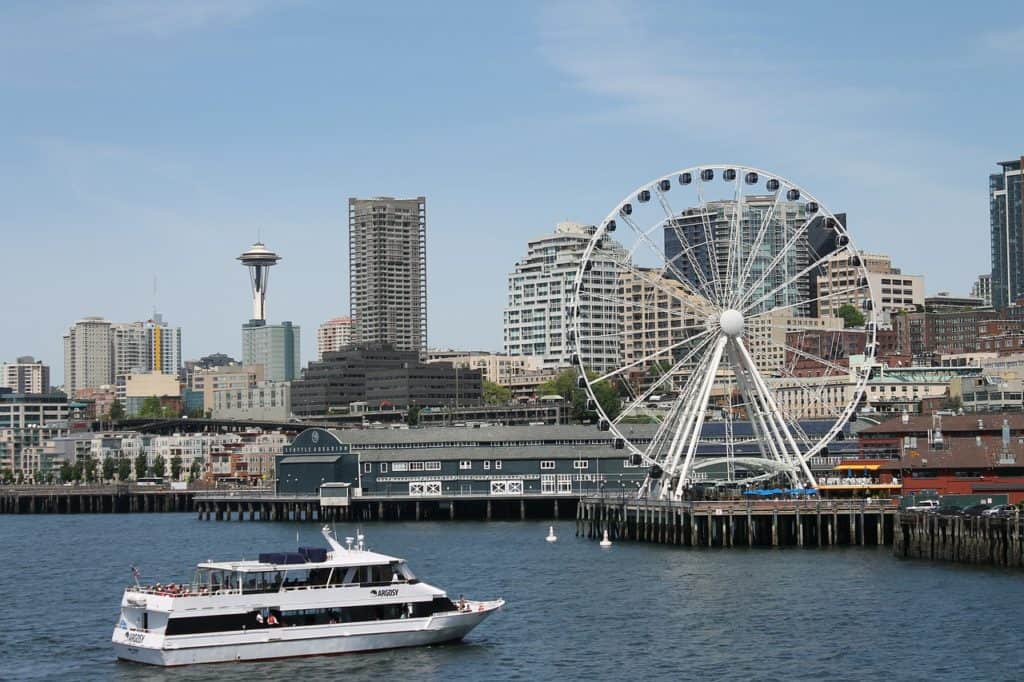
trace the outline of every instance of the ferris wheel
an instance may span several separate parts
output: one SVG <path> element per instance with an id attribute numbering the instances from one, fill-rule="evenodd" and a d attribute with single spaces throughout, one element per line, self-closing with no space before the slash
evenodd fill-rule
<path id="1" fill-rule="evenodd" d="M 685 169 L 647 182 L 623 199 L 594 230 L 574 279 L 573 300 L 566 313 L 566 326 L 581 389 L 587 393 L 587 406 L 634 465 L 648 467 L 641 494 L 676 499 L 695 483 L 742 485 L 772 480 L 797 488 L 816 487 L 809 460 L 827 452 L 861 402 L 876 352 L 877 304 L 866 256 L 855 248 L 845 226 L 845 215 L 835 215 L 812 195 L 780 175 L 738 165 L 707 165 Z"/>

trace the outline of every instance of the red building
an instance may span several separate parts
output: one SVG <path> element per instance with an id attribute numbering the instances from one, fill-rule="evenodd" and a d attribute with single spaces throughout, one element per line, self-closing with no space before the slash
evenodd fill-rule
<path id="1" fill-rule="evenodd" d="M 901 481 L 903 494 L 934 490 L 941 494 L 979 494 L 997 492 L 1007 494 L 1011 503 L 1024 500 L 1024 412 L 941 416 L 913 416 L 898 418 L 868 428 L 858 433 L 863 450 L 872 452 L 887 451 L 898 453 L 899 458 L 883 465 L 882 470 Z"/>

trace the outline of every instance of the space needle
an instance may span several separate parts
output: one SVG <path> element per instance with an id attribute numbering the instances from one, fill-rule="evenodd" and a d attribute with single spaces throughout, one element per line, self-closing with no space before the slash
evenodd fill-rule
<path id="1" fill-rule="evenodd" d="M 253 246 L 237 258 L 249 271 L 251 283 L 253 300 L 253 320 L 260 321 L 265 321 L 266 295 L 270 267 L 275 265 L 281 258 L 278 254 L 268 250 L 262 242 L 256 242 Z"/>

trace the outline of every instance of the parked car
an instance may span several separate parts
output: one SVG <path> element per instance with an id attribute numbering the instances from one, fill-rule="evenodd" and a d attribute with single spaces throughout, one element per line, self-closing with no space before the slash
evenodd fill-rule
<path id="1" fill-rule="evenodd" d="M 972 517 L 985 515 L 983 514 L 992 507 L 988 504 L 987 504 L 975 504 L 963 509 L 963 515 Z"/>
<path id="2" fill-rule="evenodd" d="M 1014 517 L 1017 513 L 1018 509 L 1017 505 L 1003 504 L 993 506 L 982 512 L 983 516 L 999 518 L 1007 518 Z"/>
<path id="3" fill-rule="evenodd" d="M 933 513 L 945 517 L 961 516 L 964 514 L 964 510 L 960 507 L 955 505 L 949 505 L 945 506 L 942 506 L 936 509 Z"/>
<path id="4" fill-rule="evenodd" d="M 931 512 L 939 508 L 940 504 L 938 500 L 922 500 L 906 508 L 906 511 L 917 512 Z"/>

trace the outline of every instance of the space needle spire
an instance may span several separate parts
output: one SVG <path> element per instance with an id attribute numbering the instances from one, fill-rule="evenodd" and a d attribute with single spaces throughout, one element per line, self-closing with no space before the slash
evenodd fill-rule
<path id="1" fill-rule="evenodd" d="M 249 271 L 253 298 L 253 320 L 260 321 L 266 321 L 266 298 L 269 268 L 277 263 L 282 257 L 267 249 L 263 243 L 259 241 L 237 258 Z"/>

